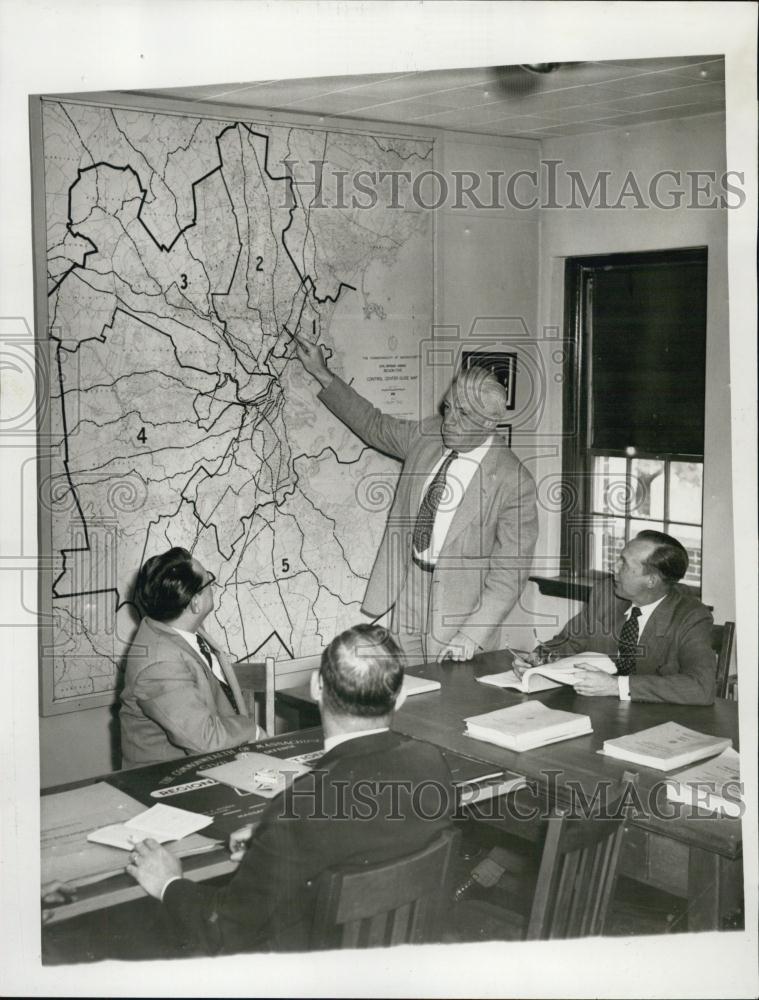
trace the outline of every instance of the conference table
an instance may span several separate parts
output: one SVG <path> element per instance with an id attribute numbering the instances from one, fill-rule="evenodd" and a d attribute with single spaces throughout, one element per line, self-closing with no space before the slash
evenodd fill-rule
<path id="1" fill-rule="evenodd" d="M 410 697 L 394 716 L 393 729 L 434 744 L 446 751 L 524 775 L 529 786 L 504 798 L 500 808 L 488 802 L 469 807 L 477 819 L 511 836 L 536 839 L 544 818 L 554 809 L 592 803 L 599 792 L 618 790 L 625 770 L 638 772 L 634 812 L 628 824 L 621 861 L 621 874 L 687 899 L 688 930 L 722 929 L 742 909 L 743 883 L 741 821 L 666 801 L 665 773 L 598 754 L 603 741 L 672 720 L 703 733 L 730 737 L 738 750 L 737 702 L 721 701 L 706 707 L 621 702 L 614 698 L 582 698 L 568 685 L 531 695 L 550 707 L 590 715 L 593 732 L 519 754 L 465 735 L 464 718 L 523 701 L 526 695 L 478 683 L 476 677 L 507 669 L 508 653 L 487 653 L 470 662 L 415 666 L 409 673 L 441 682 L 440 690 Z M 216 848 L 183 860 L 185 876 L 195 880 L 225 876 L 234 870 L 225 845 L 230 833 L 246 823 L 255 823 L 268 804 L 267 799 L 204 780 L 199 770 L 231 759 L 248 748 L 283 757 L 317 753 L 323 746 L 317 711 L 306 688 L 277 692 L 279 710 L 293 712 L 308 727 L 240 747 L 119 772 L 46 790 L 47 794 L 91 786 L 101 780 L 149 807 L 159 801 L 212 816 L 213 822 L 203 833 L 220 841 Z M 43 940 L 68 921 L 142 899 L 146 894 L 124 872 L 80 888 L 75 901 L 44 909 Z"/>

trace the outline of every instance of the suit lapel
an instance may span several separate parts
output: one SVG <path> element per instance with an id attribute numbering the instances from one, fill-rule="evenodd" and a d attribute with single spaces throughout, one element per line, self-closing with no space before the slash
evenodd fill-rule
<path id="1" fill-rule="evenodd" d="M 664 638 L 670 632 L 672 619 L 679 600 L 678 594 L 672 590 L 652 613 L 644 629 L 639 641 L 644 649 L 644 656 L 647 661 L 651 661 L 658 664 L 665 659 L 661 647 L 667 643 Z"/>
<path id="2" fill-rule="evenodd" d="M 474 523 L 478 525 L 486 522 L 485 506 L 491 498 L 498 480 L 497 471 L 499 445 L 502 444 L 497 433 L 469 483 L 459 506 L 452 520 L 443 545 L 443 551 L 468 527 Z"/>

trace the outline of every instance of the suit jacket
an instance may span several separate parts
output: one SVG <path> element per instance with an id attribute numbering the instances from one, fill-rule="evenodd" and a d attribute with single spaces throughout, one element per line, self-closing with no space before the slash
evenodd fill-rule
<path id="1" fill-rule="evenodd" d="M 633 701 L 702 705 L 712 704 L 715 697 L 716 658 L 711 645 L 712 616 L 708 609 L 694 597 L 675 588 L 662 601 L 651 615 L 639 639 L 639 652 L 634 673 L 630 675 L 630 694 Z M 632 602 L 616 596 L 612 578 L 595 585 L 585 608 L 569 622 L 556 637 L 542 645 L 545 649 L 564 655 L 588 651 L 604 653 L 613 658 L 617 655 L 620 631 L 625 619 L 625 612 Z"/>
<path id="2" fill-rule="evenodd" d="M 317 875 L 329 867 L 380 863 L 421 849 L 450 825 L 455 803 L 449 768 L 437 747 L 388 731 L 346 741 L 326 753 L 315 771 L 302 776 L 269 804 L 234 877 L 220 888 L 181 879 L 168 884 L 163 900 L 172 918 L 184 929 L 192 942 L 211 954 L 266 949 L 302 950 L 307 947 L 315 900 L 313 883 Z"/>
<path id="3" fill-rule="evenodd" d="M 496 435 L 454 516 L 432 575 L 428 654 L 434 658 L 436 642 L 442 648 L 460 628 L 486 650 L 500 649 L 506 644 L 503 623 L 526 585 L 538 532 L 535 483 L 500 435 Z M 365 593 L 362 611 L 376 618 L 395 604 L 411 563 L 413 532 L 426 479 L 442 453 L 441 418 L 434 417 L 419 423 L 385 415 L 336 377 L 318 396 L 331 411 L 367 444 L 404 462 L 384 533 Z"/>
<path id="4" fill-rule="evenodd" d="M 213 751 L 255 740 L 259 731 L 254 721 L 250 719 L 230 661 L 205 633 L 201 633 L 215 653 L 240 710 L 237 714 L 204 659 L 172 627 L 144 616 L 128 653 L 120 711 L 122 767 L 142 766 L 193 754 Z"/>

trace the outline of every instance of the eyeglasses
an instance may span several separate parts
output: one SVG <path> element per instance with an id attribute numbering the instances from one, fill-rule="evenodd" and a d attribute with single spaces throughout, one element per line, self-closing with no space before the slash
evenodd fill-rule
<path id="1" fill-rule="evenodd" d="M 215 583 L 217 578 L 212 572 L 208 571 L 208 578 L 201 586 L 196 592 L 196 595 L 203 591 L 207 587 Z"/>

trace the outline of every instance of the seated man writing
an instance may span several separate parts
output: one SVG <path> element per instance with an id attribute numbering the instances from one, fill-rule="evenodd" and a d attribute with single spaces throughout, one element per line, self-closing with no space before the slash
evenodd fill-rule
<path id="1" fill-rule="evenodd" d="M 359 625 L 339 635 L 323 653 L 320 672 L 312 678 L 312 692 L 320 704 L 326 752 L 315 770 L 301 776 L 268 806 L 234 877 L 221 888 L 183 880 L 180 861 L 151 839 L 137 845 L 127 870 L 150 895 L 162 900 L 171 917 L 209 954 L 275 948 L 306 949 L 314 905 L 313 882 L 320 873 L 329 867 L 380 863 L 415 852 L 431 842 L 450 824 L 455 802 L 449 769 L 438 749 L 389 730 L 394 709 L 400 705 L 403 670 L 400 651 L 387 631 L 375 625 Z"/>
<path id="2" fill-rule="evenodd" d="M 677 585 L 687 571 L 688 555 L 681 543 L 671 536 L 652 530 L 643 530 L 623 548 L 617 560 L 614 577 L 596 585 L 584 610 L 569 621 L 557 636 L 541 645 L 525 659 L 517 659 L 514 668 L 520 676 L 526 667 L 567 655 L 585 652 L 602 652 L 615 660 L 619 674 L 610 675 L 590 666 L 579 669 L 579 680 L 573 685 L 576 693 L 587 696 L 610 696 L 632 701 L 703 705 L 712 704 L 715 696 L 716 660 L 711 644 L 712 614 L 698 599 L 680 591 Z"/>
<path id="3" fill-rule="evenodd" d="M 230 661 L 200 627 L 214 607 L 213 576 L 185 549 L 176 547 L 146 560 L 138 575 L 134 596 L 144 615 L 128 653 L 120 712 L 122 767 L 147 765 L 196 753 L 210 752 L 256 740 L 266 735 L 249 716 Z"/>

